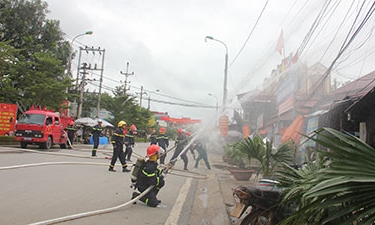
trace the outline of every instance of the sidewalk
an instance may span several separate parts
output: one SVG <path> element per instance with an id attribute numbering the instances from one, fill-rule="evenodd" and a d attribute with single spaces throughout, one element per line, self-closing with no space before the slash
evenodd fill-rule
<path id="1" fill-rule="evenodd" d="M 204 165 L 200 165 L 196 172 L 205 173 L 208 175 L 208 179 L 196 181 L 196 185 L 194 201 L 190 216 L 189 224 L 194 225 L 209 225 L 231 225 L 236 224 L 237 220 L 229 216 L 235 204 L 235 200 L 232 194 L 232 189 L 240 185 L 249 185 L 251 181 L 236 181 L 227 168 L 227 164 L 222 159 L 222 155 L 209 152 L 209 159 L 212 169 L 213 170 L 207 170 Z"/>

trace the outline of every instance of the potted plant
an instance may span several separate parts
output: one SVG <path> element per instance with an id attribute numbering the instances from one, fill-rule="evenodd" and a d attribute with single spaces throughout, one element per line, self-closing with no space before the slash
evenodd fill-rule
<path id="1" fill-rule="evenodd" d="M 292 141 L 288 141 L 281 145 L 277 148 L 274 147 L 272 141 L 266 139 L 264 140 L 260 135 L 255 135 L 253 138 L 249 137 L 243 140 L 238 142 L 233 145 L 233 150 L 232 154 L 238 157 L 240 156 L 248 160 L 249 164 L 252 158 L 259 162 L 260 166 L 256 174 L 262 173 L 264 177 L 270 177 L 273 173 L 276 167 L 282 163 L 290 163 L 292 160 L 292 150 L 295 148 Z"/>
<path id="2" fill-rule="evenodd" d="M 241 181 L 245 181 L 249 180 L 251 176 L 255 173 L 255 170 L 251 169 L 249 169 L 246 165 L 250 165 L 250 159 L 246 155 L 239 151 L 235 149 L 235 145 L 227 145 L 223 148 L 225 153 L 223 157 L 223 160 L 229 164 L 228 168 L 230 172 L 234 177 L 237 180 Z"/>

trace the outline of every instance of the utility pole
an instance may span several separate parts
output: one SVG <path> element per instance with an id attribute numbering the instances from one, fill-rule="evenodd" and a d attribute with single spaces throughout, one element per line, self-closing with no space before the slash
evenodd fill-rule
<path id="1" fill-rule="evenodd" d="M 98 93 L 97 111 L 96 116 L 99 117 L 101 99 L 102 87 L 103 79 L 104 63 L 105 53 L 105 49 L 100 49 L 100 47 L 97 48 L 84 46 L 86 47 L 84 48 L 80 47 L 79 57 L 78 61 L 80 64 L 81 58 L 81 52 L 84 51 L 87 53 L 91 52 L 95 55 L 96 51 L 100 55 L 101 59 L 101 65 L 99 65 L 95 64 L 94 67 L 91 67 L 91 64 L 83 63 L 83 67 L 81 68 L 80 68 L 78 64 L 76 85 L 78 90 L 79 73 L 83 74 L 81 84 L 79 87 L 80 93 L 80 99 L 78 103 L 77 116 L 77 118 L 80 118 L 82 113 L 83 97 L 84 89 L 86 78 L 87 71 L 99 71 L 101 72 L 100 76 L 99 95 Z M 79 72 L 82 68 L 85 72 Z"/>
<path id="2" fill-rule="evenodd" d="M 97 111 L 97 118 L 99 118 L 100 109 L 101 99 L 102 90 L 103 78 L 104 62 L 105 54 L 105 50 L 103 50 L 102 63 L 102 68 L 99 70 L 101 70 L 100 81 L 99 92 L 98 96 Z"/>
<path id="3" fill-rule="evenodd" d="M 87 64 L 85 63 L 83 63 L 83 65 L 82 80 L 80 86 L 80 96 L 78 104 L 79 104 L 77 114 L 77 118 L 80 118 L 81 116 L 82 111 L 83 97 L 85 83 L 86 77 L 87 72 L 86 71 Z"/>
<path id="4" fill-rule="evenodd" d="M 141 86 L 140 99 L 140 107 L 142 107 L 142 97 L 144 93 L 143 90 L 143 86 Z"/>
<path id="5" fill-rule="evenodd" d="M 125 75 L 124 90 L 124 95 L 126 95 L 127 87 L 127 83 L 131 83 L 130 82 L 130 81 L 128 82 L 128 78 L 130 75 L 134 75 L 134 72 L 130 73 L 129 72 L 129 62 L 127 62 L 127 66 L 126 73 L 124 73 L 121 71 L 120 70 L 120 74 Z"/>

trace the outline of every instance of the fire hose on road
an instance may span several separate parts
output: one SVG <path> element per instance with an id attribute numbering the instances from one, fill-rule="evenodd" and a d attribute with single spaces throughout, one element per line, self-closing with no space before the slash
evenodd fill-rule
<path id="1" fill-rule="evenodd" d="M 128 206 L 132 204 L 148 193 L 155 186 L 151 185 L 153 186 L 148 187 L 144 192 L 140 193 L 140 195 L 133 199 L 132 200 L 120 205 L 114 207 L 98 210 L 81 213 L 76 214 L 58 218 L 42 221 L 30 224 L 28 225 L 38 225 L 51 224 L 55 224 L 72 220 L 91 216 L 103 214 L 113 212 L 122 208 L 126 206 Z"/>
<path id="2" fill-rule="evenodd" d="M 68 221 L 86 217 L 108 213 L 113 212 L 122 208 L 128 206 L 132 204 L 141 198 L 149 192 L 155 186 L 151 186 L 135 198 L 130 201 L 126 202 L 123 204 L 113 207 L 76 214 L 43 221 L 32 223 L 32 225 L 38 224 L 55 224 Z M 44 162 L 42 163 L 38 163 L 19 165 L 12 166 L 0 167 L 0 171 L 2 170 L 6 170 L 22 168 L 39 166 L 58 165 L 95 165 L 104 166 L 102 165 L 108 166 L 108 163 L 80 162 Z M 181 155 L 186 151 L 191 144 L 193 139 L 184 149 L 173 162 L 168 165 L 165 170 L 165 174 L 170 173 L 168 174 L 186 177 L 191 177 L 197 179 L 205 179 L 208 177 L 202 174 L 189 172 L 195 175 L 191 175 L 177 174 L 172 172 L 172 168 L 177 160 L 181 160 Z M 47 154 L 67 156 L 71 157 L 88 158 L 92 159 L 92 157 L 83 156 L 79 156 L 72 154 L 68 154 L 49 152 L 43 152 L 32 150 L 28 150 L 24 149 L 21 151 L 33 152 L 31 153 Z M 172 150 L 176 147 L 172 147 L 171 149 L 168 149 L 168 151 Z M 179 169 L 175 171 L 180 171 Z"/>

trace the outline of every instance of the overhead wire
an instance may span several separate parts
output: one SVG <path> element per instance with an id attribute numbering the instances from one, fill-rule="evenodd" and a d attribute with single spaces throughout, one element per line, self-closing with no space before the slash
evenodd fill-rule
<path id="1" fill-rule="evenodd" d="M 172 96 L 171 96 L 157 92 L 154 92 L 150 90 L 144 89 L 142 90 L 145 92 L 153 93 L 153 94 L 177 100 L 184 102 L 192 103 L 194 104 L 179 103 L 175 103 L 166 101 L 162 101 L 152 100 L 156 102 L 163 103 L 177 105 L 190 107 L 205 108 L 216 108 L 216 106 L 209 105 L 197 102 L 184 99 Z M 105 76 L 102 77 L 104 78 L 111 81 L 116 82 L 118 83 L 119 82 L 115 80 Z M 141 88 L 131 85 L 128 86 L 138 90 L 141 90 Z M 91 73 L 96 76 L 100 76 L 100 75 L 94 72 Z M 95 84 L 95 86 L 99 87 L 100 86 Z M 114 88 L 113 90 L 115 90 Z"/>
<path id="2" fill-rule="evenodd" d="M 374 36 L 372 35 L 375 27 L 375 25 L 373 25 L 373 26 L 364 40 L 360 43 L 353 49 L 351 49 L 347 55 L 350 56 L 352 52 L 353 52 L 360 49 L 361 48 L 366 44 L 368 44 L 367 48 L 364 54 L 361 55 L 353 59 L 352 62 L 351 62 L 345 66 L 342 66 L 340 67 L 341 69 L 350 67 L 359 63 L 362 63 L 361 70 L 362 71 L 362 69 L 364 65 L 365 59 L 369 56 L 373 54 L 375 50 L 375 46 L 374 45 L 371 49 L 370 47 L 369 44 L 374 42 L 368 41 Z M 345 60 L 340 60 L 340 62 L 338 62 L 334 69 L 335 69 L 341 65 Z M 361 75 L 363 73 L 361 71 L 360 74 L 358 75 Z"/>
<path id="3" fill-rule="evenodd" d="M 263 67 L 269 60 L 269 59 L 274 52 L 273 49 L 275 48 L 274 45 L 276 45 L 277 40 L 275 40 L 274 44 L 268 46 L 267 50 L 264 51 L 258 59 L 256 63 L 254 63 L 254 68 L 249 72 L 247 74 L 238 84 L 238 85 L 233 89 L 238 91 L 240 89 L 250 81 Z M 306 7 L 309 0 L 306 0 L 302 5 L 297 11 L 297 12 L 287 27 L 290 27 L 292 23 L 294 23 L 299 20 L 297 20 L 298 15 L 302 15 Z M 298 1 L 296 0 L 288 11 L 287 15 L 290 15 L 291 10 L 293 9 Z M 282 20 L 284 21 L 287 19 L 285 18 Z"/>
<path id="4" fill-rule="evenodd" d="M 300 58 L 306 47 L 321 21 L 328 7 L 331 2 L 331 0 L 326 0 L 323 5 L 318 15 L 315 19 L 308 32 L 305 36 L 302 42 L 298 48 L 296 53 Z"/>
<path id="5" fill-rule="evenodd" d="M 250 33 L 245 41 L 243 45 L 237 54 L 229 65 L 229 67 L 233 65 L 233 64 L 236 60 L 238 57 L 242 52 L 246 45 L 253 33 L 258 24 L 258 23 L 260 20 L 267 6 L 268 2 L 268 0 L 266 0 L 266 2 L 263 7 L 261 12 L 256 21 Z"/>
<path id="6" fill-rule="evenodd" d="M 213 109 L 211 108 L 216 108 L 217 106 L 210 105 L 199 103 L 194 102 L 187 100 L 182 99 L 166 95 L 160 94 L 158 94 L 167 97 L 168 97 L 182 101 L 196 103 L 194 104 L 182 103 L 166 101 L 154 99 L 149 98 L 150 101 L 161 103 L 165 104 L 182 106 L 186 107 L 199 108 L 208 108 Z M 88 81 L 92 86 L 99 87 L 99 84 L 97 84 L 92 81 Z M 136 89 L 140 89 L 140 88 L 133 86 L 132 87 Z M 106 89 L 105 85 L 101 87 L 104 89 Z M 114 90 L 113 88 L 109 87 L 107 88 Z M 147 91 L 145 88 L 144 91 Z M 157 93 L 156 91 L 155 93 Z"/>
<path id="7" fill-rule="evenodd" d="M 322 26 L 318 26 L 317 29 L 318 30 L 313 40 L 309 42 L 308 46 L 305 51 L 306 52 L 308 52 L 311 47 L 313 47 L 313 43 L 315 43 L 319 36 L 327 25 L 330 20 L 337 9 L 341 2 L 341 0 L 337 0 L 332 6 L 333 7 L 327 10 L 329 11 L 322 16 L 322 20 L 326 17 L 324 24 Z M 325 54 L 331 46 L 336 36 L 335 35 L 332 41 L 328 46 L 329 47 L 325 47 Z M 336 34 L 340 31 L 341 26 L 337 29 Z M 345 20 L 344 18 L 343 23 Z M 328 35 L 330 35 L 329 33 Z M 327 7 L 328 9 L 328 6 Z"/>
<path id="8" fill-rule="evenodd" d="M 363 6 L 366 1 L 363 1 L 363 3 L 361 6 L 360 10 L 359 10 L 351 28 L 347 35 L 347 36 L 341 46 L 339 51 L 337 55 L 331 63 L 327 70 L 326 71 L 323 75 L 321 80 L 314 90 L 311 94 L 311 96 L 315 94 L 319 87 L 329 75 L 332 69 L 340 57 L 342 56 L 343 52 L 347 50 L 357 36 L 369 19 L 373 14 L 375 10 L 375 0 L 369 10 L 367 12 L 360 24 L 355 29 L 355 26 L 356 22 L 360 15 L 363 9 Z"/>
<path id="9" fill-rule="evenodd" d="M 331 41 L 328 45 L 328 46 L 325 50 L 320 59 L 320 61 L 322 61 L 324 57 L 328 51 L 328 50 L 333 43 L 336 39 L 338 35 L 338 34 L 347 18 L 354 4 L 354 1 L 353 1 L 349 8 L 340 24 L 333 37 Z"/>

